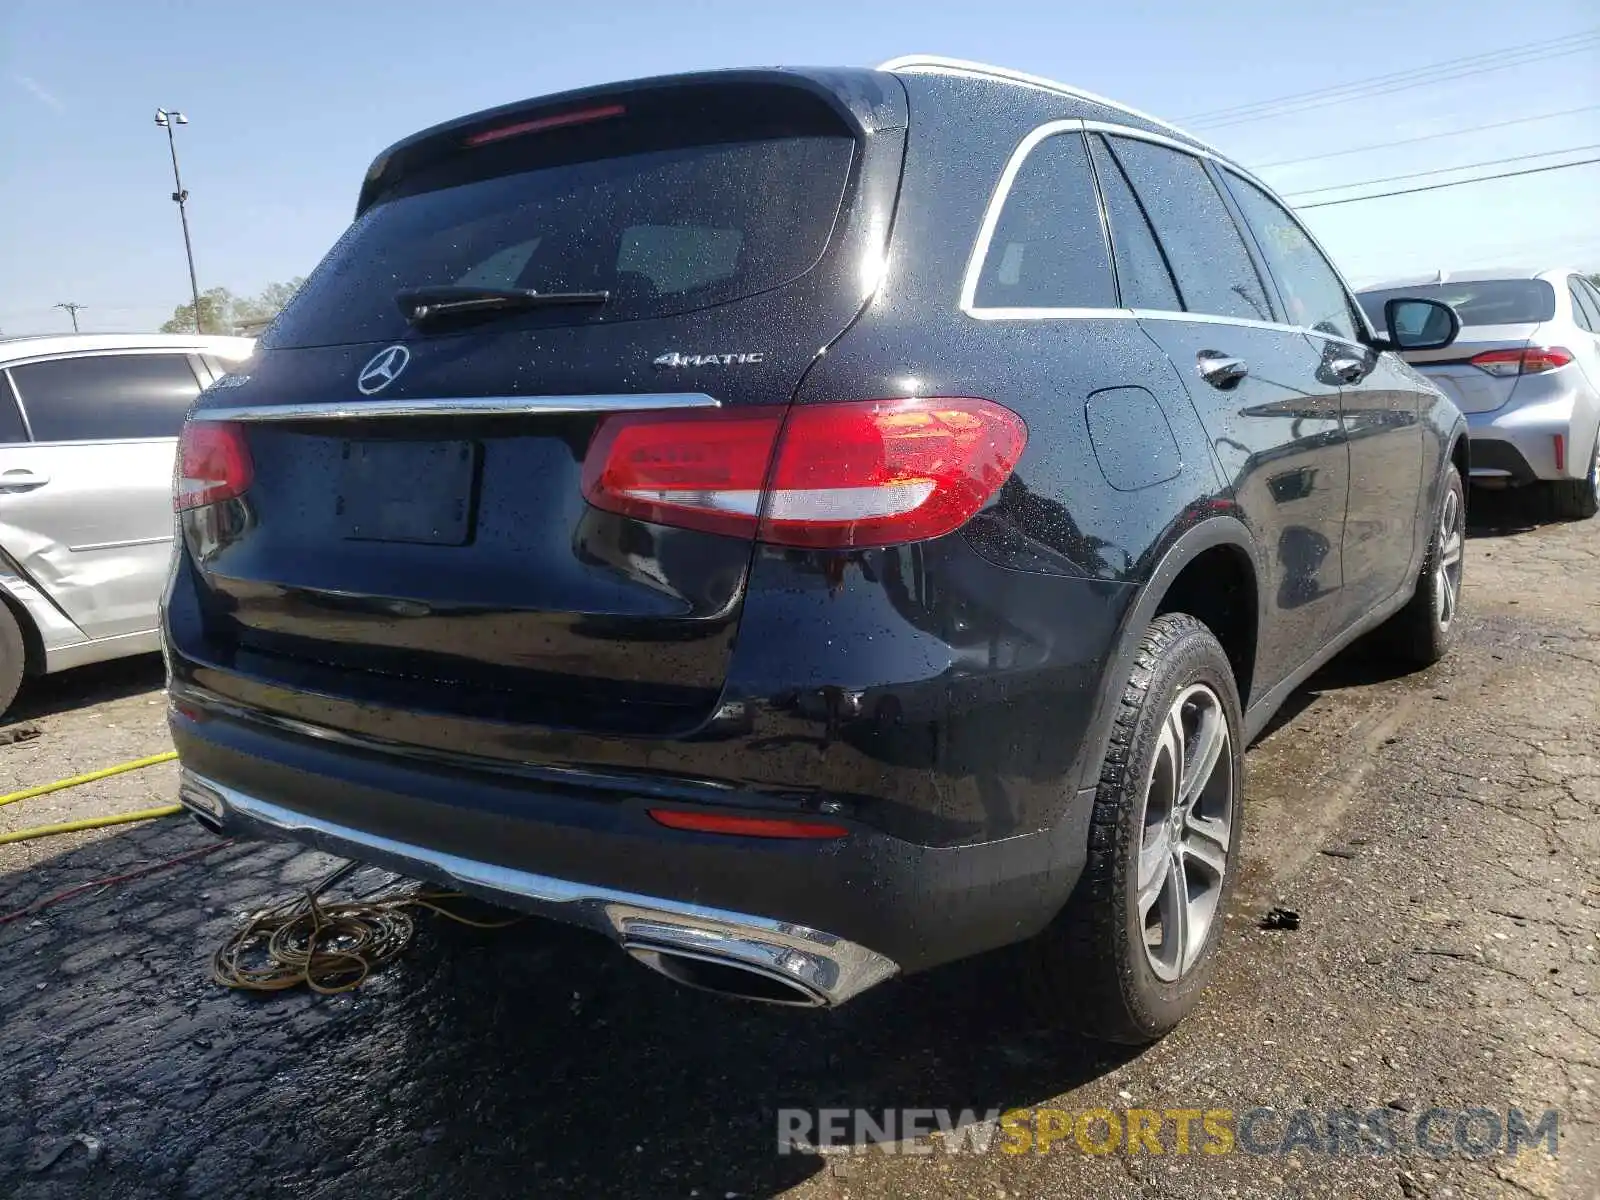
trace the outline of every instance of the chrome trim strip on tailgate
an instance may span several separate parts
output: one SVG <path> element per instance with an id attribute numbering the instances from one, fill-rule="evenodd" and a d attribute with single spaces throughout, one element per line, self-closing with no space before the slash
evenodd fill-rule
<path id="1" fill-rule="evenodd" d="M 299 421 L 460 416 L 599 414 L 640 411 L 711 409 L 721 407 L 718 399 L 703 393 L 643 393 L 619 394 L 390 399 L 340 402 L 269 404 L 197 409 L 191 415 L 192 420 L 231 421 Z"/>

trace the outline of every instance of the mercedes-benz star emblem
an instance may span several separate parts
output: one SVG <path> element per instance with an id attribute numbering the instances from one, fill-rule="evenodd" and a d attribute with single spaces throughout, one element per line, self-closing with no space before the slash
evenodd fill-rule
<path id="1" fill-rule="evenodd" d="M 396 344 L 378 353 L 360 371 L 357 382 L 358 390 L 365 395 L 375 394 L 386 387 L 403 372 L 409 362 L 410 354 L 406 346 Z"/>

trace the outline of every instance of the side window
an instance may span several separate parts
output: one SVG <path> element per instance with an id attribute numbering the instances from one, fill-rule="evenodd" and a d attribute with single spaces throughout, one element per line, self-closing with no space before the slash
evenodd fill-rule
<path id="1" fill-rule="evenodd" d="M 1299 224 L 1282 206 L 1258 187 L 1234 173 L 1224 171 L 1227 183 L 1247 222 L 1276 281 L 1286 307 L 1288 322 L 1354 341 L 1358 334 L 1349 296 L 1335 272 Z"/>
<path id="2" fill-rule="evenodd" d="M 1107 140 L 1150 219 L 1171 266 L 1188 312 L 1264 321 L 1274 320 L 1259 278 L 1240 233 L 1199 157 L 1137 139 L 1110 136 Z"/>
<path id="3" fill-rule="evenodd" d="M 1595 331 L 1600 334 L 1600 288 L 1586 277 L 1579 277 L 1578 282 L 1580 289 L 1590 302 L 1590 311 L 1594 314 L 1596 319 L 1594 323 Z"/>
<path id="4" fill-rule="evenodd" d="M 1081 134 L 1074 133 L 1047 137 L 1030 151 L 1015 177 L 992 236 L 971 300 L 978 308 L 1109 308 L 1117 306 L 1112 273 L 1094 182 Z"/>
<path id="5" fill-rule="evenodd" d="M 1600 314 L 1596 313 L 1594 304 L 1586 293 L 1582 281 L 1572 277 L 1569 281 L 1569 289 L 1571 294 L 1575 318 L 1581 327 L 1590 331 L 1600 331 Z"/>
<path id="6" fill-rule="evenodd" d="M 60 359 L 18 366 L 11 373 L 37 442 L 176 437 L 190 405 L 199 394 L 199 383 L 184 354 L 122 354 Z"/>
<path id="7" fill-rule="evenodd" d="M 1167 263 L 1142 206 L 1117 162 L 1113 159 L 1099 134 L 1090 138 L 1095 168 L 1109 223 L 1120 299 L 1123 307 L 1163 311 L 1182 311 L 1183 306 Z"/>
<path id="8" fill-rule="evenodd" d="M 16 403 L 8 375 L 4 370 L 0 370 L 0 445 L 28 442 L 29 438 L 18 407 Z"/>

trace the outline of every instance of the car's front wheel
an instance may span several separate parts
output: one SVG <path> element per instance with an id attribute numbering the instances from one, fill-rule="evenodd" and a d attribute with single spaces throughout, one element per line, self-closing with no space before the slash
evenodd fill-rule
<path id="1" fill-rule="evenodd" d="M 1239 855 L 1242 820 L 1243 738 L 1240 705 L 1230 661 L 1209 628 L 1191 616 L 1167 613 L 1150 624 L 1120 703 L 1095 800 L 1085 870 L 1065 911 L 1028 949 L 1036 998 L 1052 1013 L 1070 1012 L 1084 1031 L 1107 1040 L 1138 1044 L 1160 1038 L 1191 1012 L 1208 980 Z"/>

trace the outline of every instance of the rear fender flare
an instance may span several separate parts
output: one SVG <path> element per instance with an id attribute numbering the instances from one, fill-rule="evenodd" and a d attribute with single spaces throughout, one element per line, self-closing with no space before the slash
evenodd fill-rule
<path id="1" fill-rule="evenodd" d="M 1120 626 L 1102 674 L 1100 692 L 1092 723 L 1085 739 L 1077 786 L 1079 790 L 1096 788 L 1106 753 L 1114 719 L 1142 640 L 1174 580 L 1201 553 L 1219 546 L 1234 546 L 1246 554 L 1258 581 L 1257 642 L 1266 614 L 1260 611 L 1260 597 L 1257 544 L 1247 525 L 1233 516 L 1212 516 L 1186 529 L 1169 545 L 1139 589 Z"/>

